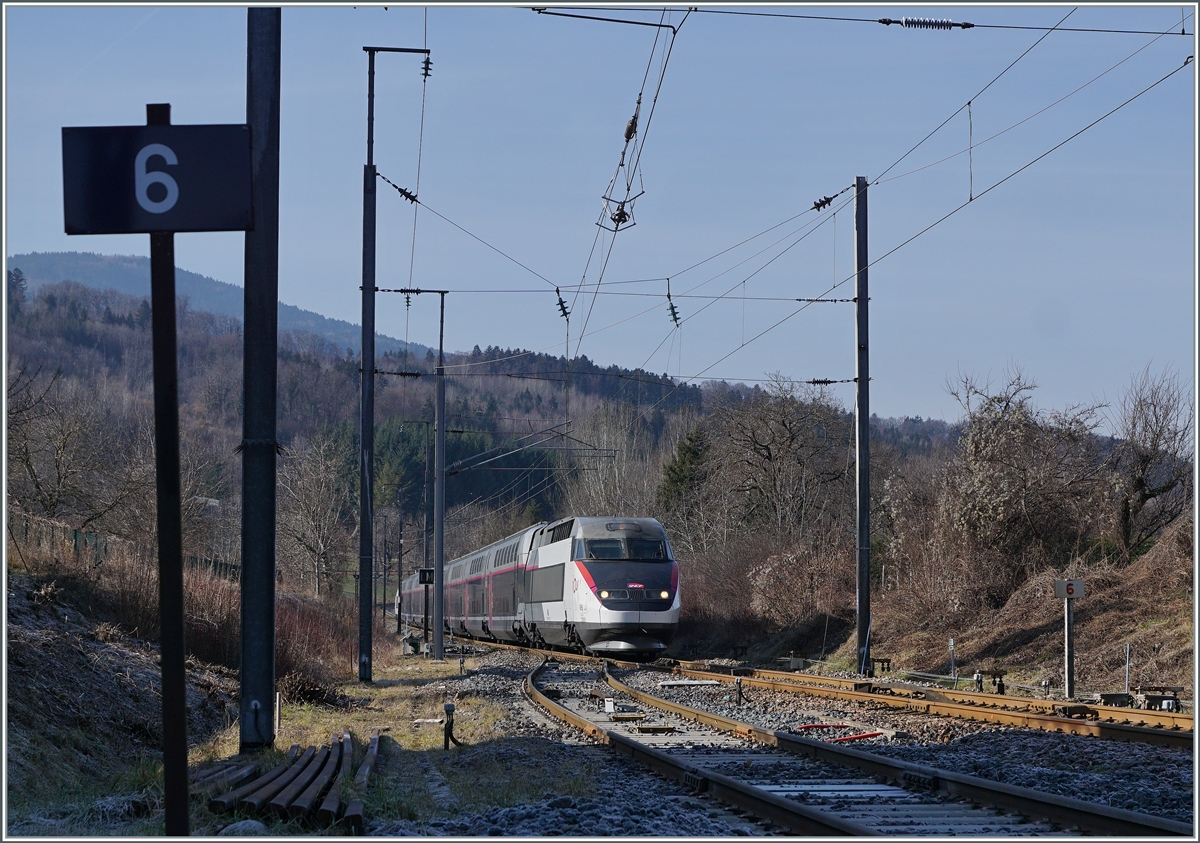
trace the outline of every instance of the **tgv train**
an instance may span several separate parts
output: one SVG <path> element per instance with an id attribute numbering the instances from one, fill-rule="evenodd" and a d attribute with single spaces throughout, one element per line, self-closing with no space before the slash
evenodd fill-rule
<path id="1" fill-rule="evenodd" d="M 655 519 L 615 517 L 569 517 L 551 523 L 543 522 L 446 564 L 444 576 L 444 627 L 450 633 L 543 647 L 558 647 L 612 655 L 646 655 L 662 651 L 671 642 L 679 622 L 679 570 L 663 527 Z M 415 574 L 403 580 L 398 596 L 399 610 L 405 622 L 420 628 L 424 618 L 424 588 Z"/>

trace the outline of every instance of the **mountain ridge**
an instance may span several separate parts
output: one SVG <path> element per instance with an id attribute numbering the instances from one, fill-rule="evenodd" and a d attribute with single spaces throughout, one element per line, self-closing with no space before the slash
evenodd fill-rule
<path id="1" fill-rule="evenodd" d="M 6 260 L 8 270 L 20 268 L 31 291 L 44 285 L 68 280 L 97 289 L 114 289 L 125 294 L 144 297 L 150 295 L 150 263 L 147 257 L 128 255 L 107 255 L 90 252 L 32 252 L 8 256 Z M 176 290 L 178 296 L 187 296 L 191 308 L 244 320 L 243 309 L 244 288 L 176 266 Z M 322 315 L 279 301 L 278 326 L 279 330 L 304 331 L 334 342 L 339 349 L 349 348 L 357 353 L 361 348 L 361 326 Z M 403 340 L 376 333 L 376 353 L 403 352 L 405 345 Z M 426 346 L 409 343 L 410 353 L 423 354 L 428 350 Z"/>

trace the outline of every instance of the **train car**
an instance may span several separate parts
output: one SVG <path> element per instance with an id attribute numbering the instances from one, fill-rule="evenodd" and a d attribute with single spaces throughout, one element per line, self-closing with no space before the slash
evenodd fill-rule
<path id="1" fill-rule="evenodd" d="M 613 655 L 648 655 L 664 650 L 674 637 L 680 613 L 679 569 L 663 527 L 655 519 L 615 517 L 569 517 L 550 523 L 538 524 L 445 565 L 444 631 L 479 638 Z M 402 582 L 399 597 L 401 615 L 409 625 L 421 626 L 424 614 L 424 590 L 414 574 Z"/>

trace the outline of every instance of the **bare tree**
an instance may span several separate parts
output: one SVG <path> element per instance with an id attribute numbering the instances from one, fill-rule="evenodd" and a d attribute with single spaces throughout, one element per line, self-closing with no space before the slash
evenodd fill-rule
<path id="1" fill-rule="evenodd" d="M 712 417 L 709 482 L 719 483 L 737 498 L 743 525 L 797 538 L 814 531 L 822 532 L 845 514 L 848 498 L 850 426 L 848 417 L 823 389 L 799 389 L 796 385 L 779 378 L 770 393 L 717 411 Z"/>
<path id="2" fill-rule="evenodd" d="M 1038 385 L 1017 369 L 1012 369 L 1004 386 L 996 391 L 966 375 L 950 389 L 967 413 L 966 431 L 959 442 L 959 451 L 948 467 L 941 511 L 954 530 L 976 547 L 995 550 L 1018 578 L 1036 564 L 1061 564 L 1080 552 L 1101 506 L 1105 466 L 1095 433 L 1102 404 L 1074 405 L 1060 411 L 1044 412 L 1034 408 L 1031 395 Z"/>
<path id="3" fill-rule="evenodd" d="M 278 474 L 279 492 L 278 518 L 280 567 L 286 574 L 320 594 L 323 581 L 344 570 L 344 562 L 350 552 L 353 531 L 348 530 L 350 501 L 349 484 L 342 472 L 345 460 L 332 439 L 318 436 L 309 441 L 299 440 L 281 461 Z"/>
<path id="4" fill-rule="evenodd" d="M 587 470 L 580 471 L 561 483 L 564 508 L 572 514 L 587 515 L 606 515 L 649 516 L 653 508 L 660 474 L 661 461 L 644 418 L 632 406 L 607 403 L 577 421 L 572 433 L 574 446 L 590 446 L 596 449 L 579 460 Z"/>
<path id="5" fill-rule="evenodd" d="M 50 377 L 49 383 L 38 384 L 39 376 L 20 369 L 10 373 L 8 384 L 9 407 L 8 418 L 9 495 L 22 509 L 46 517 L 69 521 L 82 529 L 100 523 L 144 492 L 130 454 L 131 443 L 124 420 L 127 410 L 119 396 L 110 395 L 104 377 L 88 382 L 73 378 Z"/>
<path id="6" fill-rule="evenodd" d="M 1171 522 L 1191 506 L 1193 494 L 1193 471 L 1194 445 L 1191 434 L 1194 417 L 1190 393 L 1175 372 L 1167 367 L 1155 375 L 1148 366 L 1132 377 L 1128 388 L 1121 397 L 1110 420 L 1113 429 L 1120 440 L 1115 447 L 1116 491 L 1116 539 L 1126 559 L 1142 551 Z"/>

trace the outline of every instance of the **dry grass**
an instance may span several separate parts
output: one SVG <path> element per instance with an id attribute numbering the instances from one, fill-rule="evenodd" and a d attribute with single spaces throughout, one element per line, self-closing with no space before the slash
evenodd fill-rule
<path id="1" fill-rule="evenodd" d="M 1053 687 L 1062 688 L 1064 639 L 1063 601 L 1053 596 L 1053 581 L 1062 578 L 1084 578 L 1087 596 L 1075 602 L 1076 693 L 1120 691 L 1125 687 L 1125 644 L 1132 647 L 1130 684 L 1176 685 L 1192 689 L 1194 652 L 1193 535 L 1190 517 L 1176 522 L 1143 557 L 1124 567 L 1104 562 L 1088 564 L 1079 562 L 1064 571 L 1044 570 L 1019 587 L 1000 609 L 948 616 L 890 617 L 873 635 L 872 653 L 891 657 L 897 667 L 948 674 L 949 668 L 948 637 L 954 637 L 958 672 L 995 668 L 1008 669 L 1012 681 L 1036 687 L 1044 678 Z M 850 654 L 855 644 L 852 635 L 842 646 L 839 654 Z"/>
<path id="2" fill-rule="evenodd" d="M 381 731 L 378 759 L 366 788 L 358 788 L 350 777 L 341 784 L 345 798 L 363 798 L 368 816 L 377 820 L 423 820 L 472 812 L 488 806 L 506 806 L 539 800 L 547 794 L 581 796 L 595 786 L 596 768 L 559 744 L 542 738 L 507 736 L 504 722 L 510 717 L 508 708 L 500 702 L 460 692 L 457 662 L 436 663 L 416 657 L 402 657 L 377 670 L 374 684 L 346 683 L 338 689 L 352 703 L 344 708 L 307 704 L 283 706 L 276 756 L 294 742 L 302 747 L 327 745 L 333 733 L 347 727 L 353 735 L 352 771 L 362 763 L 372 731 Z M 237 751 L 238 738 L 236 725 L 190 753 L 193 766 L 225 758 Z M 193 812 L 193 834 L 213 834 L 229 823 L 229 818 Z M 444 703 L 455 702 L 455 736 L 464 746 L 443 750 Z M 294 825 L 266 821 L 273 835 L 298 831 Z M 467 672 L 479 669 L 478 659 L 466 660 Z"/>
<path id="3" fill-rule="evenodd" d="M 91 553 L 75 553 L 65 541 L 27 542 L 18 548 L 9 536 L 7 699 L 9 719 L 6 750 L 9 833 L 48 835 L 108 834 L 141 835 L 162 833 L 161 764 L 154 759 L 161 742 L 160 678 L 156 652 L 148 643 L 158 635 L 157 560 L 143 548 L 113 539 L 99 564 Z M 218 665 L 236 666 L 240 655 L 239 585 L 203 568 L 185 568 L 186 639 L 188 646 L 189 738 L 206 742 L 191 751 L 195 765 L 237 752 L 236 674 Z M 337 595 L 319 601 L 281 593 L 276 610 L 277 674 L 321 697 L 339 700 L 337 683 L 354 676 L 358 629 L 353 604 Z M 375 628 L 376 664 L 389 665 L 398 649 L 379 621 Z M 193 818 L 193 831 L 217 831 L 213 816 L 199 802 Z M 343 714 L 357 707 L 321 709 L 330 722 L 316 731 L 342 727 Z M 125 802 L 112 803 L 113 793 Z"/>

